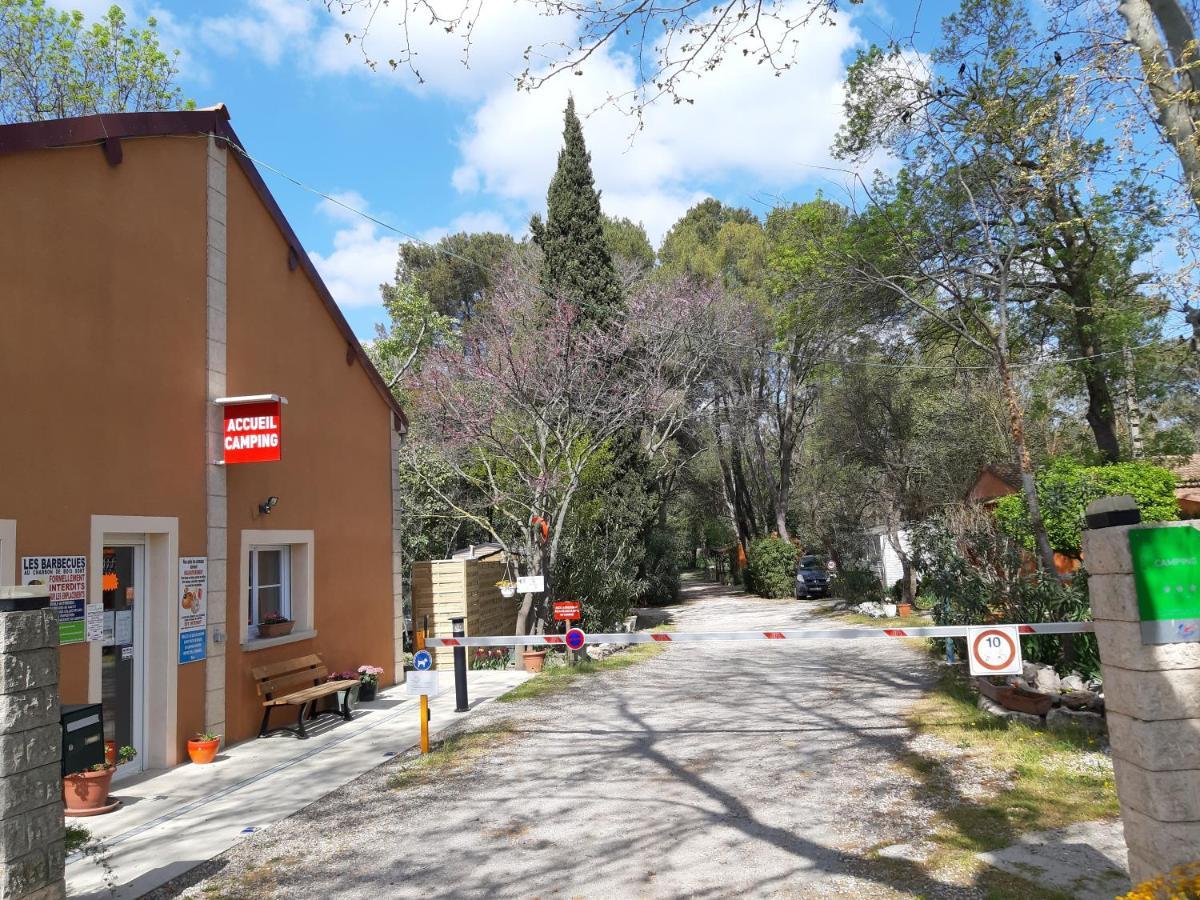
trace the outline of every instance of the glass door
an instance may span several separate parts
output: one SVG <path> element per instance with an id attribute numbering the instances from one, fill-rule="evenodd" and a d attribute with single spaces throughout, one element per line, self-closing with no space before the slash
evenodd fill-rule
<path id="1" fill-rule="evenodd" d="M 102 692 L 105 738 L 110 752 L 131 745 L 140 754 L 130 763 L 119 767 L 114 778 L 142 771 L 144 700 L 143 686 L 144 650 L 144 544 L 109 545 L 104 548 L 102 579 L 104 614 L 104 633 L 102 651 Z"/>

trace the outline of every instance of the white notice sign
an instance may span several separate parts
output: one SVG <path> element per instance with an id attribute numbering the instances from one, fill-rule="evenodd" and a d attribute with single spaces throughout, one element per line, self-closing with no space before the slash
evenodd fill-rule
<path id="1" fill-rule="evenodd" d="M 1018 627 L 1014 625 L 994 625 L 982 627 L 972 627 L 967 629 L 967 641 L 971 676 L 1000 675 L 1021 675 L 1023 663 Z"/>
<path id="2" fill-rule="evenodd" d="M 517 578 L 516 587 L 518 593 L 539 593 L 544 592 L 544 576 L 539 575 L 537 576 L 526 576 Z"/>
<path id="3" fill-rule="evenodd" d="M 103 603 L 94 604 L 89 602 L 86 606 L 86 621 L 85 640 L 90 641 L 102 641 L 104 636 L 105 614 Z"/>
<path id="4" fill-rule="evenodd" d="M 415 671 L 406 671 L 406 694 L 413 696 L 425 695 L 431 698 L 438 697 L 438 675 L 436 671 L 429 670 Z"/>

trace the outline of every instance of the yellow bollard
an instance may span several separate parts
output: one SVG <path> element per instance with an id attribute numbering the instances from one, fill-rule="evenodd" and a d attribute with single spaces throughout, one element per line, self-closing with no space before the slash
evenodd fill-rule
<path id="1" fill-rule="evenodd" d="M 429 708 L 427 695 L 423 694 L 420 697 L 419 711 L 420 719 L 420 745 L 422 754 L 429 754 Z M 419 651 L 425 649 L 425 630 L 416 630 L 414 637 L 415 649 Z"/>

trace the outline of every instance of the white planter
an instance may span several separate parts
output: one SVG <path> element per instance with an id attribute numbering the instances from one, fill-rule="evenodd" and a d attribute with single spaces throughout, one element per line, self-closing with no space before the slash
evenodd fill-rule
<path id="1" fill-rule="evenodd" d="M 896 604 L 885 603 L 883 606 L 884 612 L 886 617 L 895 617 L 897 614 L 897 608 Z"/>
<path id="2" fill-rule="evenodd" d="M 505 586 L 500 588 L 500 591 L 503 597 L 508 598 L 512 598 L 516 595 L 516 590 L 515 586 Z"/>

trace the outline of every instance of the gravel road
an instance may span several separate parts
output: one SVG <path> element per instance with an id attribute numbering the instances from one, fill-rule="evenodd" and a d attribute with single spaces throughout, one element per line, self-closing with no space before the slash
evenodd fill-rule
<path id="1" fill-rule="evenodd" d="M 185 889 L 188 897 L 562 897 L 891 896 L 974 897 L 976 890 L 934 880 L 906 859 L 873 860 L 871 850 L 920 839 L 933 813 L 898 758 L 915 748 L 902 713 L 935 679 L 931 658 L 895 639 L 790 643 L 678 645 L 636 667 L 583 678 L 564 694 L 512 704 L 490 704 L 471 716 L 471 729 L 506 721 L 515 731 L 468 766 L 395 791 L 385 785 L 404 759 L 379 767 L 308 810 L 253 835 L 203 870 L 209 878 Z M 671 613 L 678 630 L 748 630 L 819 624 L 810 603 L 767 601 L 693 583 Z"/>

